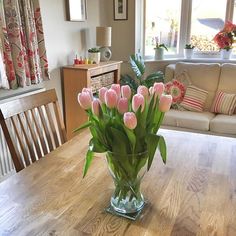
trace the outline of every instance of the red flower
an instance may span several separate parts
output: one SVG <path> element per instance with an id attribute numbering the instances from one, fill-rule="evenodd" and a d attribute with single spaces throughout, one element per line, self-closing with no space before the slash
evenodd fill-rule
<path id="1" fill-rule="evenodd" d="M 220 49 L 228 49 L 232 47 L 234 37 L 234 33 L 236 30 L 236 25 L 235 25 L 229 21 L 228 20 L 225 24 L 224 29 L 220 31 L 220 32 L 216 34 L 213 40 L 217 44 Z"/>

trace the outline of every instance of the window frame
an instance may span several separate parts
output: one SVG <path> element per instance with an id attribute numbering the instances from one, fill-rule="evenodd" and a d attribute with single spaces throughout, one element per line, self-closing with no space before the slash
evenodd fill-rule
<path id="1" fill-rule="evenodd" d="M 179 53 L 172 55 L 168 55 L 164 56 L 168 59 L 175 58 L 182 58 L 184 55 L 184 50 L 185 44 L 190 41 L 191 31 L 192 6 L 192 0 L 182 0 L 181 5 L 180 27 L 180 31 L 178 39 L 177 52 Z M 146 10 L 146 0 L 136 0 L 136 26 L 136 39 L 135 52 L 141 54 L 145 60 L 150 60 L 154 57 L 150 55 L 145 55 L 145 42 L 146 34 L 145 36 Z M 225 21 L 231 21 L 233 20 L 235 0 L 227 0 L 226 5 L 225 17 Z M 216 53 L 214 52 L 211 57 L 211 51 L 209 51 L 209 58 L 213 58 Z M 198 52 L 196 57 L 200 57 L 205 53 Z"/>

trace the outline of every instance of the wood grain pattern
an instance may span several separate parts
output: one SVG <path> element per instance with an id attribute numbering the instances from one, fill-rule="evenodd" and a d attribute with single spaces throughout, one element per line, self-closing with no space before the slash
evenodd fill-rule
<path id="1" fill-rule="evenodd" d="M 113 190 L 113 183 L 108 171 L 106 162 L 103 154 L 96 155 L 87 176 L 82 180 L 82 172 L 85 155 L 90 134 L 86 131 L 82 133 L 46 156 L 0 184 L 0 235 L 93 235 L 162 236 L 172 235 L 183 236 L 197 235 L 232 236 L 236 236 L 236 139 L 230 138 L 165 130 L 159 131 L 166 139 L 168 150 L 168 157 L 167 166 L 163 165 L 160 157 L 157 152 L 152 167 L 145 177 L 142 184 L 143 193 L 148 203 L 139 220 L 135 222 L 113 216 L 103 211 L 108 204 Z"/>

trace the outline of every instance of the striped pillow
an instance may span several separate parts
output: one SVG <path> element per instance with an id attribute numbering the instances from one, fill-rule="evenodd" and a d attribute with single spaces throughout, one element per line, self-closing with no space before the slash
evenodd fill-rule
<path id="1" fill-rule="evenodd" d="M 187 87 L 185 95 L 183 100 L 180 104 L 181 106 L 187 110 L 191 111 L 195 111 L 202 112 L 208 95 L 208 92 L 197 87 L 192 85 L 191 85 Z"/>
<path id="2" fill-rule="evenodd" d="M 211 111 L 215 113 L 219 113 L 228 115 L 232 115 L 233 114 L 236 107 L 236 94 L 228 94 L 221 91 L 218 91 L 216 95 L 212 106 L 211 109 Z"/>

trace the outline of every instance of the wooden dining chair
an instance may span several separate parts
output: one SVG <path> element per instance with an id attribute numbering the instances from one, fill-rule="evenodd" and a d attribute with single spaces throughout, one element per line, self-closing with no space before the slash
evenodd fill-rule
<path id="1" fill-rule="evenodd" d="M 62 118 L 55 89 L 27 96 L 1 104 L 0 105 L 0 122 L 13 162 L 17 172 L 23 169 L 44 156 L 61 145 L 67 140 L 66 137 L 65 127 Z"/>

